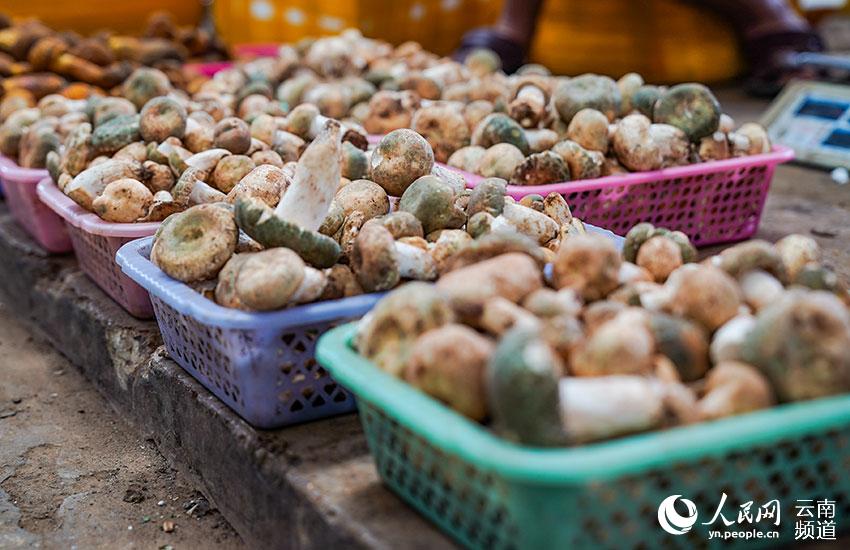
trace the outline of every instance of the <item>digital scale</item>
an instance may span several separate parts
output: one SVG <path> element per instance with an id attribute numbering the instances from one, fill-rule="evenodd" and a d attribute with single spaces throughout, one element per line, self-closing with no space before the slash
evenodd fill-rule
<path id="1" fill-rule="evenodd" d="M 830 169 L 838 167 L 850 168 L 850 86 L 813 81 L 795 81 L 786 86 L 762 118 L 762 124 L 767 130 L 772 142 L 788 146 L 795 150 L 796 160 Z"/>

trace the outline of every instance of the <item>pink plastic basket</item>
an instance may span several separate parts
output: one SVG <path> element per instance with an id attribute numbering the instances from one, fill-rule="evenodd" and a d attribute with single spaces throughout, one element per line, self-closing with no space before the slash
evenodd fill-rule
<path id="1" fill-rule="evenodd" d="M 217 61 L 215 62 L 193 63 L 189 63 L 185 65 L 186 70 L 207 77 L 211 77 L 220 71 L 230 68 L 235 64 L 231 61 Z"/>
<path id="2" fill-rule="evenodd" d="M 553 191 L 563 195 L 572 209 L 573 214 L 588 223 L 607 228 L 622 236 L 637 223 L 647 222 L 686 233 L 695 245 L 700 246 L 746 239 L 756 232 L 775 168 L 779 164 L 793 160 L 794 152 L 789 148 L 777 145 L 770 153 L 659 170 L 537 186 L 507 186 L 507 193 L 518 200 L 529 194 L 546 195 Z M 465 177 L 468 187 L 474 187 L 483 177 L 446 166 Z"/>
<path id="3" fill-rule="evenodd" d="M 63 220 L 54 212 L 42 203 L 36 192 L 36 183 L 49 176 L 45 169 L 35 169 L 21 168 L 13 160 L 3 157 L 0 161 L 0 175 L 10 213 L 17 223 L 27 231 L 39 245 L 47 251 L 53 253 L 66 253 L 72 251 L 72 245 Z"/>
<path id="4" fill-rule="evenodd" d="M 124 274 L 114 259 L 118 249 L 126 243 L 138 238 L 153 235 L 160 224 L 159 222 L 138 223 L 113 223 L 104 221 L 94 214 L 85 210 L 64 194 L 48 177 L 37 184 L 37 192 L 40 199 L 65 221 L 72 245 L 81 269 L 107 294 L 133 316 L 145 319 L 153 317 L 153 311 L 148 292 Z"/>

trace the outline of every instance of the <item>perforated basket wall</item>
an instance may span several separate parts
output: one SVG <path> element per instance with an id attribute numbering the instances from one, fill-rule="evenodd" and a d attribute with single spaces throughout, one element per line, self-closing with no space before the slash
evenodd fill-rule
<path id="1" fill-rule="evenodd" d="M 750 237 L 756 232 L 776 165 L 791 160 L 794 152 L 787 148 L 778 146 L 771 153 L 671 168 L 657 171 L 610 176 L 602 178 L 535 186 L 508 186 L 508 194 L 518 200 L 529 194 L 540 194 L 544 196 L 551 192 L 562 194 L 570 206 L 574 215 L 586 222 L 606 228 L 622 236 L 637 223 L 648 222 L 687 234 L 695 245 L 700 246 L 740 240 Z M 464 176 L 469 187 L 474 187 L 483 177 L 450 167 Z"/>
<path id="2" fill-rule="evenodd" d="M 36 184 L 47 176 L 47 170 L 28 169 L 20 168 L 7 158 L 0 165 L 0 179 L 5 190 L 5 198 L 12 216 L 19 225 L 32 236 L 37 243 L 48 252 L 57 253 L 63 253 L 71 251 L 72 247 L 63 220 L 39 199 L 36 192 Z"/>
<path id="3" fill-rule="evenodd" d="M 145 290 L 124 274 L 114 260 L 116 253 L 121 246 L 133 239 L 117 237 L 110 237 L 93 234 L 82 229 L 68 224 L 67 229 L 81 270 L 87 275 L 108 295 L 130 314 L 136 317 L 145 319 L 153 317 L 153 311 L 148 294 Z"/>
<path id="4" fill-rule="evenodd" d="M 353 326 L 335 329 L 321 339 L 316 355 L 334 377 L 355 394 L 368 444 L 383 482 L 406 501 L 466 547 L 483 549 L 620 548 L 772 548 L 793 543 L 797 500 L 835 500 L 836 533 L 850 529 L 850 523 L 841 521 L 850 511 L 850 398 L 844 396 L 785 406 L 719 421 L 635 436 L 571 449 L 534 449 L 510 444 L 370 364 L 349 347 Z M 668 534 L 658 525 L 657 514 L 660 503 L 673 494 L 694 501 L 700 517 L 690 532 L 680 536 Z M 753 518 L 761 505 L 778 498 L 781 510 L 778 528 L 772 521 L 726 526 L 720 521 L 708 526 L 724 492 L 728 496 L 722 514 L 736 522 L 740 505 L 752 500 Z M 708 530 L 732 531 L 756 528 L 761 532 L 779 529 L 779 539 L 709 539 Z"/>
<path id="5" fill-rule="evenodd" d="M 355 401 L 315 360 L 314 352 L 317 340 L 324 332 L 337 325 L 360 317 L 372 307 L 381 295 L 366 295 L 300 306 L 273 312 L 249 312 L 225 308 L 206 298 L 188 286 L 167 276 L 148 259 L 153 238 L 145 238 L 127 244 L 118 253 L 117 260 L 124 272 L 149 292 L 158 324 L 168 353 L 173 359 L 249 423 L 257 427 L 269 429 L 355 411 Z"/>
<path id="6" fill-rule="evenodd" d="M 329 377 L 327 372 L 315 362 L 314 351 L 316 341 L 321 334 L 339 323 L 335 322 L 291 327 L 278 331 L 271 331 L 261 328 L 251 330 L 227 329 L 206 325 L 179 313 L 158 298 L 153 298 L 154 310 L 166 348 L 173 359 L 250 423 L 258 427 L 269 428 L 313 420 L 354 411 L 355 403 L 351 395 Z"/>
<path id="7" fill-rule="evenodd" d="M 71 243 L 81 269 L 87 275 L 108 295 L 133 316 L 146 319 L 153 317 L 153 310 L 147 292 L 130 278 L 123 273 L 115 260 L 116 253 L 121 246 L 130 241 L 143 236 L 153 235 L 160 223 L 116 223 L 103 221 L 96 215 L 83 209 L 56 187 L 50 178 L 45 178 L 37 184 L 36 191 L 40 200 L 49 208 L 64 220 Z"/>

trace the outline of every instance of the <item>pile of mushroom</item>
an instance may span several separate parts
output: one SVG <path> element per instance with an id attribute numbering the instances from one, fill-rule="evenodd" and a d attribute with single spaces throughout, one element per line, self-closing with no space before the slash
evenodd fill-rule
<path id="1" fill-rule="evenodd" d="M 821 261 L 817 243 L 809 237 L 791 234 L 774 245 L 763 241 L 744 242 L 696 264 L 694 250 L 683 235 L 641 223 L 629 233 L 621 254 L 608 238 L 591 234 L 572 237 L 561 245 L 548 272 L 532 255 L 517 249 L 478 254 L 477 263 L 450 262 L 436 283 L 412 282 L 390 292 L 360 321 L 354 344 L 358 351 L 381 369 L 400 378 L 472 420 L 488 424 L 500 436 L 531 446 L 573 445 L 740 414 L 787 402 L 850 392 L 850 296 Z"/>
<path id="2" fill-rule="evenodd" d="M 704 85 L 692 83 L 676 85 L 668 89 L 645 85 L 639 75 L 630 73 L 616 82 L 608 77 L 589 74 L 571 78 L 519 74 L 505 79 L 514 83 L 514 99 L 506 106 L 478 101 L 472 103 L 432 102 L 415 111 L 412 127 L 423 134 L 441 155 L 438 159 L 454 168 L 487 177 L 501 177 L 513 185 L 537 185 L 592 178 L 633 171 L 646 171 L 694 163 L 770 152 L 771 146 L 765 130 L 756 123 L 746 123 L 735 129 L 733 120 L 722 112 L 714 95 Z"/>
<path id="3" fill-rule="evenodd" d="M 119 85 L 139 66 L 150 66 L 162 70 L 181 88 L 188 84 L 189 76 L 183 72 L 182 63 L 191 60 L 214 60 L 227 58 L 226 47 L 213 35 L 201 27 L 181 27 L 176 25 L 171 15 L 164 12 L 154 12 L 149 18 L 144 32 L 139 37 L 119 35 L 105 30 L 87 38 L 71 31 L 57 32 L 33 18 L 12 23 L 0 13 L 0 95 L 11 96 L 30 107 L 47 94 L 61 93 L 76 99 L 83 99 L 91 94 L 104 95 Z"/>
<path id="4" fill-rule="evenodd" d="M 526 197 L 520 204 L 505 196 L 506 181 L 492 178 L 472 190 L 466 189 L 463 180 L 434 164 L 432 149 L 422 137 L 410 130 L 391 131 L 368 155 L 361 179 L 346 178 L 345 169 L 350 163 L 351 142 L 343 141 L 346 130 L 339 122 L 325 119 L 324 126 L 298 160 L 279 167 L 269 164 L 253 168 L 225 193 L 203 182 L 213 178 L 233 156 L 216 148 L 188 157 L 173 189 L 175 204 L 190 206 L 166 218 L 156 235 L 150 259 L 171 277 L 207 290 L 211 281 L 217 282 L 213 297 L 220 305 L 251 310 L 269 310 L 312 301 L 389 290 L 406 280 L 432 280 L 459 263 L 473 263 L 496 252 L 523 251 L 541 265 L 553 259 L 562 241 L 586 231 L 560 195 Z M 243 299 L 239 291 L 243 268 L 256 277 L 267 276 L 277 284 L 284 263 L 299 281 L 306 276 L 312 292 L 299 292 L 294 282 L 287 289 Z M 127 176 L 108 184 L 93 202 L 96 209 L 117 195 L 109 189 L 127 186 Z M 73 180 L 64 187 L 76 199 L 83 188 Z M 131 171 L 136 165 L 119 159 L 115 169 Z M 179 158 L 169 154 L 170 165 L 178 165 Z"/>

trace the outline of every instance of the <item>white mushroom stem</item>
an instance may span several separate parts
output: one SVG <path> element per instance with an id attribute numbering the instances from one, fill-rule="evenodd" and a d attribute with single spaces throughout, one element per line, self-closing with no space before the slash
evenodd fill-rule
<path id="1" fill-rule="evenodd" d="M 779 299 L 781 295 L 785 290 L 781 282 L 772 275 L 762 270 L 752 270 L 740 277 L 739 281 L 744 299 L 748 305 L 749 305 L 757 312 Z"/>
<path id="2" fill-rule="evenodd" d="M 506 202 L 502 213 L 495 218 L 491 226 L 491 232 L 508 231 L 518 232 L 535 240 L 541 245 L 546 243 L 557 235 L 559 228 L 556 222 L 544 214 L 517 203 Z"/>
<path id="3" fill-rule="evenodd" d="M 85 208 L 90 209 L 92 201 L 103 192 L 107 185 L 113 181 L 124 178 L 139 178 L 141 167 L 137 162 L 126 160 L 114 160 L 110 159 L 89 168 L 80 173 L 63 189 L 66 195 Z"/>
<path id="4" fill-rule="evenodd" d="M 323 271 L 305 265 L 304 276 L 301 283 L 289 300 L 290 304 L 308 303 L 317 300 L 323 291 L 327 283 L 327 278 Z"/>
<path id="5" fill-rule="evenodd" d="M 508 330 L 516 326 L 525 326 L 537 329 L 540 325 L 539 318 L 524 308 L 501 296 L 497 296 L 487 301 L 484 305 L 484 310 L 479 322 L 480 326 L 489 333 L 495 336 L 500 336 Z"/>
<path id="6" fill-rule="evenodd" d="M 664 411 L 663 397 L 656 382 L 646 377 L 613 375 L 596 377 L 566 377 L 561 379 L 559 383 L 560 404 L 562 421 L 570 440 L 576 442 L 592 441 L 653 428 L 662 422 Z"/>
<path id="7" fill-rule="evenodd" d="M 341 127 L 338 122 L 330 120 L 323 131 L 307 148 L 298 161 L 293 182 L 286 191 L 274 211 L 280 218 L 309 231 L 317 231 L 327 214 L 339 184 L 341 173 L 340 162 L 330 162 L 329 159 L 339 159 L 341 154 Z"/>
<path id="8" fill-rule="evenodd" d="M 208 150 L 194 154 L 185 160 L 185 164 L 189 167 L 195 168 L 207 174 L 213 170 L 221 159 L 231 154 L 227 149 L 218 148 Z"/>
<path id="9" fill-rule="evenodd" d="M 436 263 L 433 258 L 426 250 L 406 243 L 395 241 L 395 254 L 399 272 L 401 278 L 419 280 L 432 280 L 436 278 L 437 274 L 437 268 Z"/>
<path id="10" fill-rule="evenodd" d="M 189 204 L 193 205 L 217 202 L 222 202 L 226 200 L 226 195 L 220 191 L 210 186 L 204 182 L 196 178 L 189 196 Z"/>
<path id="11" fill-rule="evenodd" d="M 710 355 L 713 365 L 724 361 L 736 361 L 742 359 L 741 348 L 747 336 L 755 324 L 755 318 L 750 315 L 740 315 L 728 321 L 716 331 L 710 345 Z"/>

